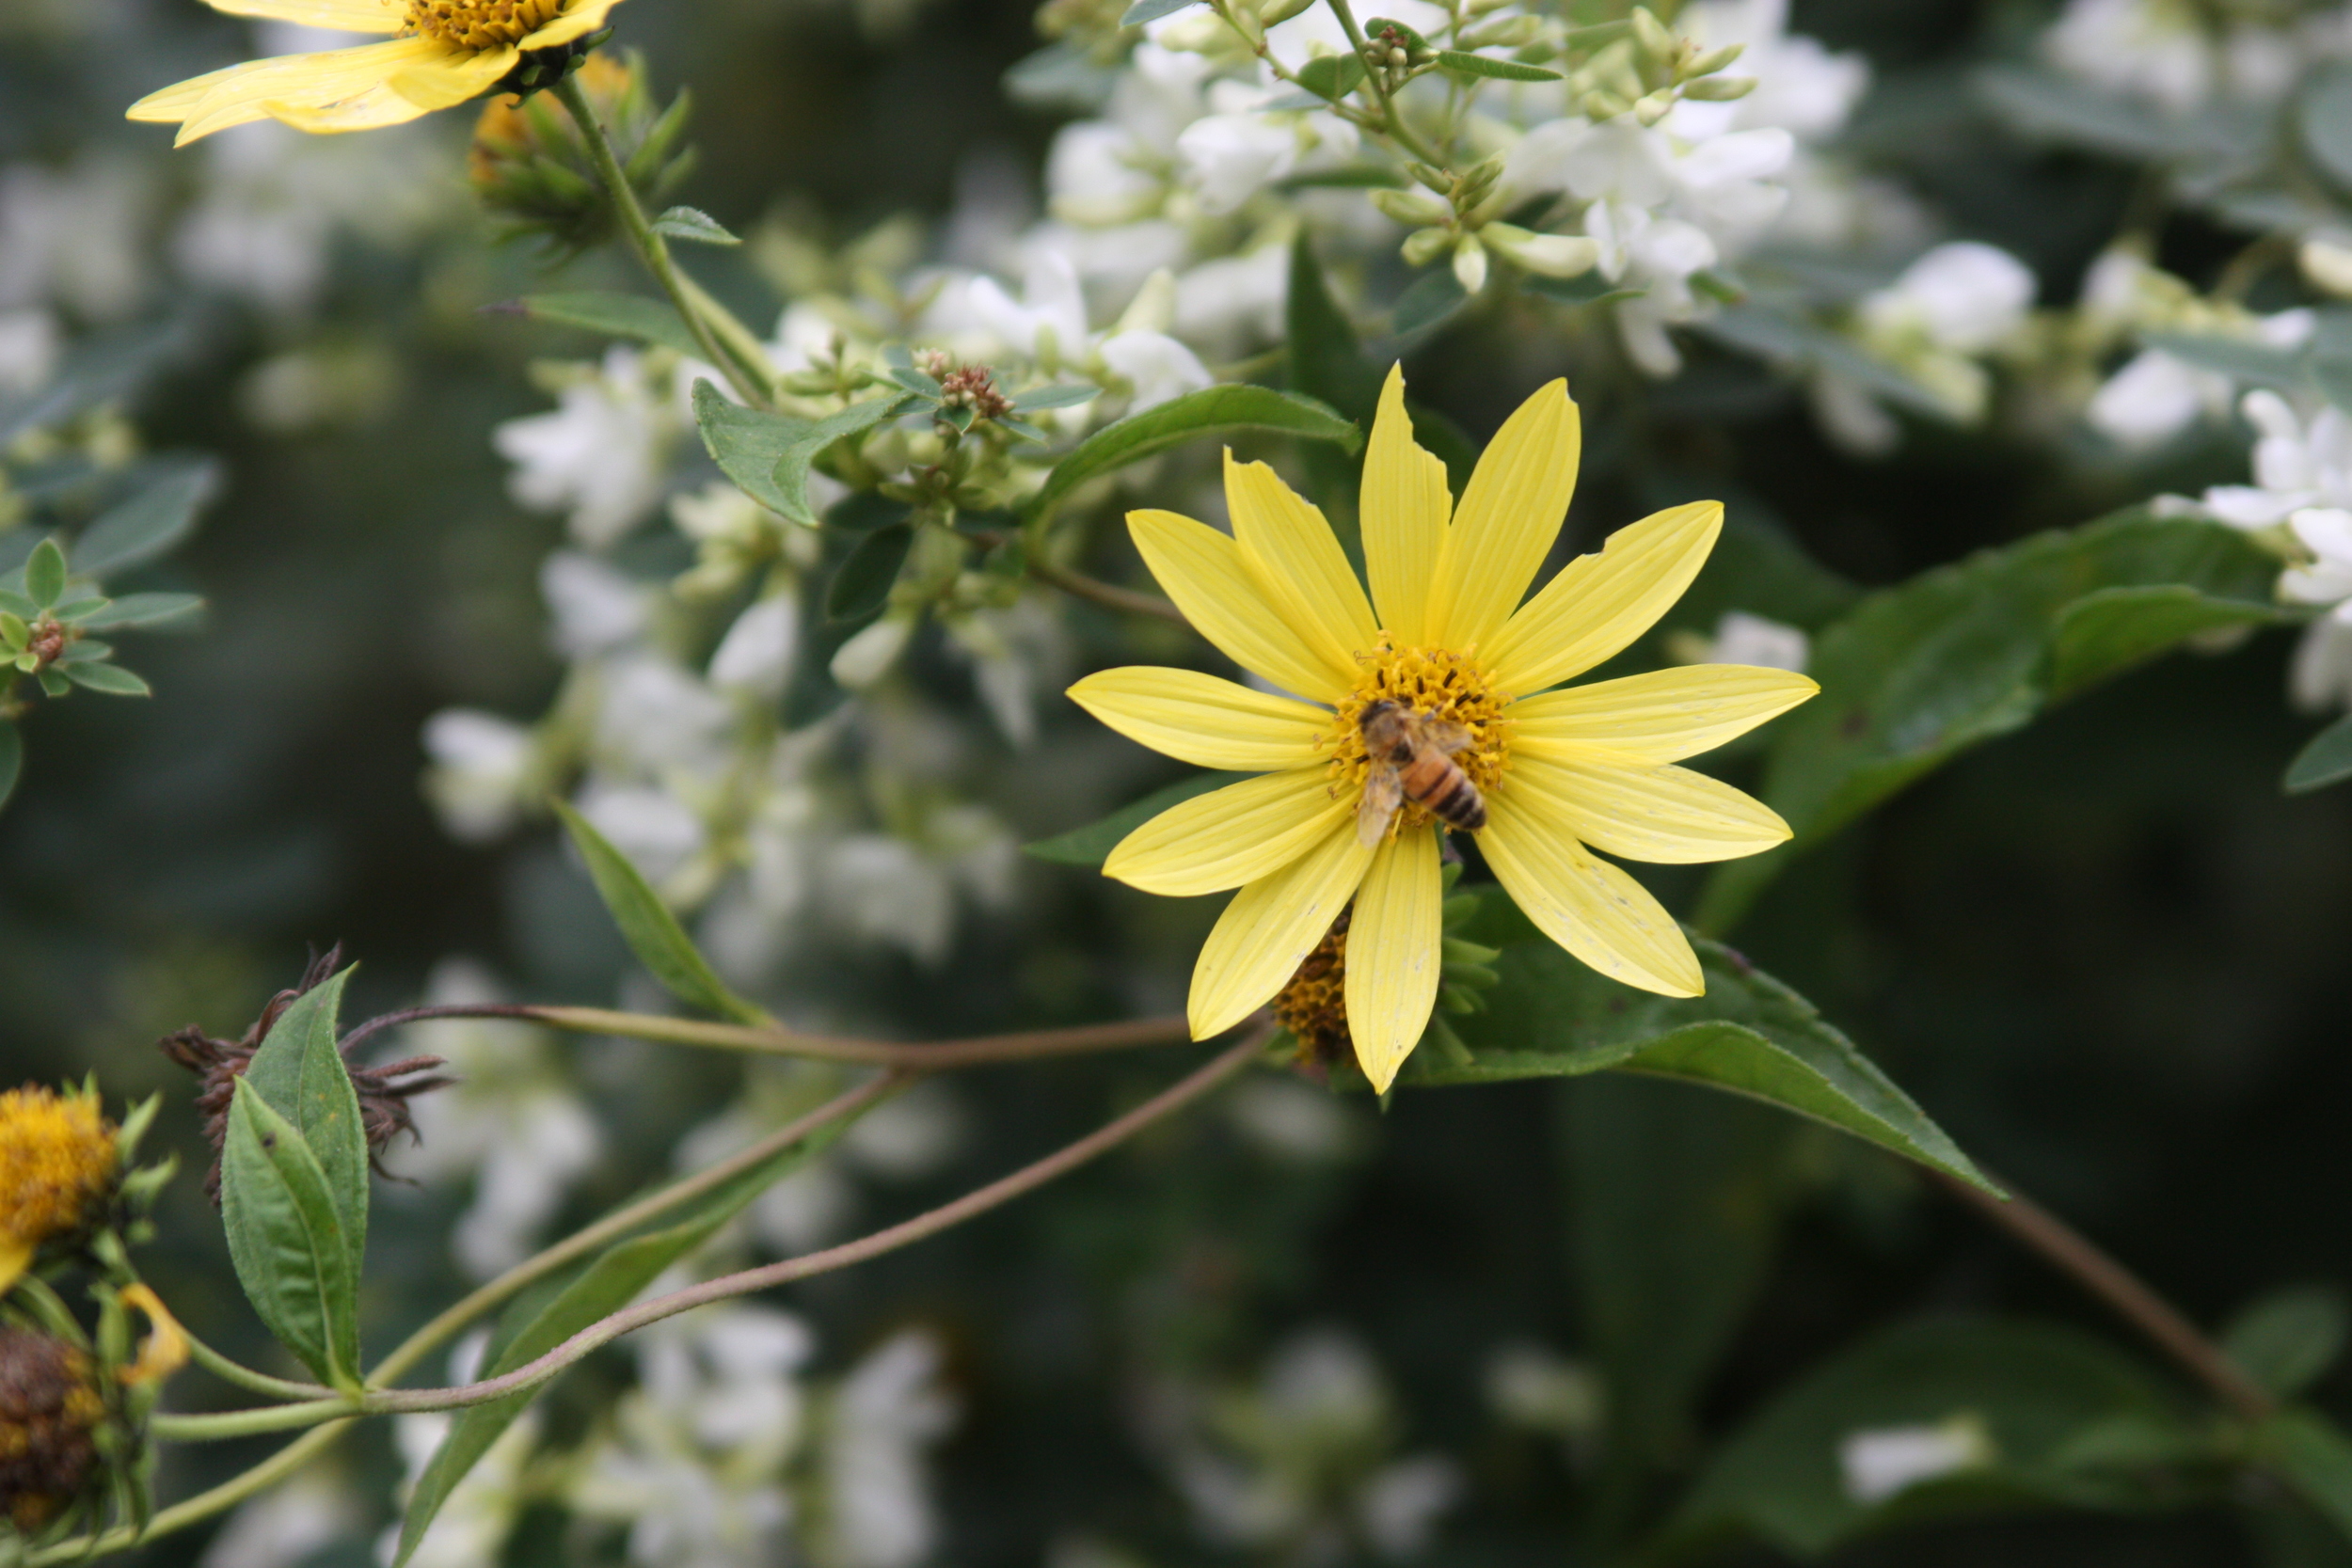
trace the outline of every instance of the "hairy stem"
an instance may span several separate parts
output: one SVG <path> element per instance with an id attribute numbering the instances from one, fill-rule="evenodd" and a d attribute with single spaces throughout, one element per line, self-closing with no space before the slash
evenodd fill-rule
<path id="1" fill-rule="evenodd" d="M 288 1399 L 304 1400 L 331 1395 L 333 1391 L 322 1386 L 278 1378 L 246 1367 L 209 1346 L 186 1330 L 183 1323 L 181 1331 L 186 1341 L 191 1358 L 196 1364 L 224 1380 L 254 1391 Z"/>
<path id="2" fill-rule="evenodd" d="M 2256 1423 L 2277 1414 L 2277 1402 L 2171 1304 L 2116 1259 L 2002 1179 L 1994 1179 L 2009 1195 L 2006 1199 L 1938 1171 L 1935 1177 L 1949 1191 L 1972 1205 L 2125 1319 L 2242 1418 Z"/>
<path id="3" fill-rule="evenodd" d="M 691 285 L 683 277 L 662 236 L 655 230 L 575 75 L 565 75 L 551 90 L 580 127 L 599 177 L 630 242 L 711 364 L 720 370 L 739 395 L 754 407 L 768 407 L 771 401 L 770 389 L 755 383 L 723 347 L 689 291 Z"/>
<path id="4" fill-rule="evenodd" d="M 556 1028 L 721 1049 L 874 1065 L 924 1071 L 1182 1042 L 1191 1037 L 1186 1020 L 1179 1016 L 916 1044 L 808 1035 L 788 1031 L 590 1008 L 551 1006 L 522 1008 L 522 1015 Z"/>

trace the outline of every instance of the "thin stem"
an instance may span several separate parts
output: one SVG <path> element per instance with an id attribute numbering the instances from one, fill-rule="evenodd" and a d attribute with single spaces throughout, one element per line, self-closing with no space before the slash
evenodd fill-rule
<path id="1" fill-rule="evenodd" d="M 318 1385 L 280 1379 L 246 1367 L 209 1346 L 186 1330 L 183 1323 L 181 1331 L 186 1340 L 191 1358 L 195 1363 L 226 1381 L 257 1392 L 295 1400 L 306 1400 L 333 1394 L 333 1390 Z"/>
<path id="2" fill-rule="evenodd" d="M 680 285 L 691 307 L 704 317 L 717 341 L 747 373 L 768 386 L 775 373 L 768 361 L 766 346 L 731 310 L 681 271 L 678 275 Z"/>
<path id="3" fill-rule="evenodd" d="M 1406 122 L 1399 108 L 1388 90 L 1381 70 L 1367 59 L 1365 80 L 1381 107 L 1387 132 L 1418 159 L 1434 166 L 1441 166 L 1445 159 L 1426 146 Z M 1327 0 L 1359 59 L 1365 59 L 1367 40 L 1355 17 L 1348 0 Z"/>
<path id="4" fill-rule="evenodd" d="M 767 407 L 772 399 L 768 389 L 754 383 L 720 344 L 709 323 L 697 309 L 662 236 L 655 230 L 575 75 L 565 75 L 551 90 L 580 126 L 596 169 L 630 242 L 712 365 L 720 370 L 739 395 L 755 407 Z"/>
<path id="5" fill-rule="evenodd" d="M 1988 1216 L 2112 1308 L 2207 1386 L 2241 1418 L 2256 1423 L 2277 1414 L 2277 1402 L 2183 1313 L 2115 1259 L 2002 1179 L 1998 1182 L 2009 1194 L 2005 1199 L 1951 1176 L 1936 1172 L 1941 1184 Z"/>
<path id="6" fill-rule="evenodd" d="M 1177 1016 L 921 1044 L 909 1044 L 825 1036 L 595 1008 L 526 1006 L 520 1013 L 554 1028 L 722 1049 L 875 1065 L 925 1071 L 1180 1042 L 1191 1037 L 1185 1019 Z"/>
<path id="7" fill-rule="evenodd" d="M 1152 616 L 1189 628 L 1190 623 L 1172 603 L 1157 596 L 1122 588 L 1031 558 L 1025 567 L 1031 578 L 1111 610 Z"/>
<path id="8" fill-rule="evenodd" d="M 278 1405 L 217 1413 L 184 1415 L 159 1411 L 149 1418 L 149 1433 L 158 1440 L 183 1442 L 215 1441 L 307 1427 L 369 1413 L 362 1401 L 341 1395 Z"/>
<path id="9" fill-rule="evenodd" d="M 260 1464 L 209 1490 L 155 1513 L 143 1531 L 131 1525 L 119 1526 L 93 1537 L 74 1537 L 31 1553 L 24 1560 L 27 1568 L 49 1568 L 53 1565 L 85 1560 L 99 1554 L 119 1551 L 196 1524 L 233 1507 L 292 1475 L 335 1441 L 353 1422 L 344 1420 L 315 1428 Z"/>

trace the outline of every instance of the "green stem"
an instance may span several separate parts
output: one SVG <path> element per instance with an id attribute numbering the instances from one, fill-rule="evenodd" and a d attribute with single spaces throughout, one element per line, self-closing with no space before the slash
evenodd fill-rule
<path id="1" fill-rule="evenodd" d="M 1393 137 L 1419 160 L 1434 166 L 1442 166 L 1445 159 L 1426 146 L 1406 122 L 1401 111 L 1388 91 L 1381 71 L 1367 60 L 1365 81 L 1380 105 L 1387 134 Z M 1364 57 L 1368 41 L 1354 15 L 1348 0 L 1327 0 L 1359 59 Z"/>
<path id="2" fill-rule="evenodd" d="M 277 1378 L 242 1365 L 206 1344 L 186 1330 L 183 1323 L 182 1332 L 186 1340 L 191 1358 L 196 1364 L 224 1380 L 254 1391 L 291 1400 L 305 1401 L 332 1395 L 333 1391 L 322 1386 Z"/>
<path id="3" fill-rule="evenodd" d="M 95 1535 L 68 1539 L 25 1556 L 25 1568 L 50 1568 L 58 1564 L 81 1562 L 100 1554 L 120 1551 L 193 1525 L 229 1510 L 292 1475 L 339 1437 L 353 1423 L 342 1421 L 316 1428 L 259 1465 L 201 1494 L 155 1513 L 143 1531 L 127 1524 Z"/>
<path id="4" fill-rule="evenodd" d="M 750 376 L 771 388 L 773 370 L 768 358 L 766 345 L 731 310 L 681 271 L 678 275 L 679 283 L 691 307 L 704 317 L 718 342 Z"/>
<path id="5" fill-rule="evenodd" d="M 1185 1019 L 1177 1016 L 918 1044 L 801 1034 L 797 1032 L 585 1007 L 524 1006 L 512 1009 L 510 1016 L 525 1017 L 558 1029 L 744 1052 L 865 1064 L 924 1071 L 1181 1042 L 1191 1037 Z M 1094 589 L 1142 602 L 1120 607 L 1173 615 L 1173 607 L 1099 583 Z"/>
<path id="6" fill-rule="evenodd" d="M 551 90 L 580 126 L 596 169 L 631 243 L 711 364 L 720 370 L 741 399 L 755 407 L 767 407 L 772 400 L 768 389 L 754 383 L 721 345 L 708 320 L 697 309 L 663 237 L 655 231 L 602 127 L 575 75 L 566 75 Z"/>
<path id="7" fill-rule="evenodd" d="M 272 1406 L 218 1413 L 187 1415 L 157 1412 L 149 1418 L 149 1433 L 157 1440 L 186 1442 L 221 1440 L 316 1425 L 368 1413 L 363 1402 L 340 1396 Z"/>

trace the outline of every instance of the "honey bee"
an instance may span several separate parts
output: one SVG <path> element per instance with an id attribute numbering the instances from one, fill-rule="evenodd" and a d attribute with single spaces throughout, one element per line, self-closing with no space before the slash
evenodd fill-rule
<path id="1" fill-rule="evenodd" d="M 1377 845 L 1406 800 L 1413 800 L 1454 828 L 1471 831 L 1484 827 L 1488 817 L 1482 794 L 1452 757 L 1473 742 L 1471 733 L 1456 723 L 1426 717 L 1392 700 L 1381 699 L 1366 705 L 1359 721 L 1370 764 L 1358 811 L 1359 842 L 1368 847 Z"/>

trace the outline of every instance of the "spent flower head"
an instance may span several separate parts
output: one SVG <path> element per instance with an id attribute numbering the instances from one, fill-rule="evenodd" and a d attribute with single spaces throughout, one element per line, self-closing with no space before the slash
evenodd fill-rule
<path id="1" fill-rule="evenodd" d="M 99 1431 L 108 1413 L 94 1364 L 88 1351 L 62 1338 L 31 1327 L 0 1326 L 0 1515 L 21 1534 L 34 1533 L 61 1516 L 88 1492 L 101 1471 Z"/>

